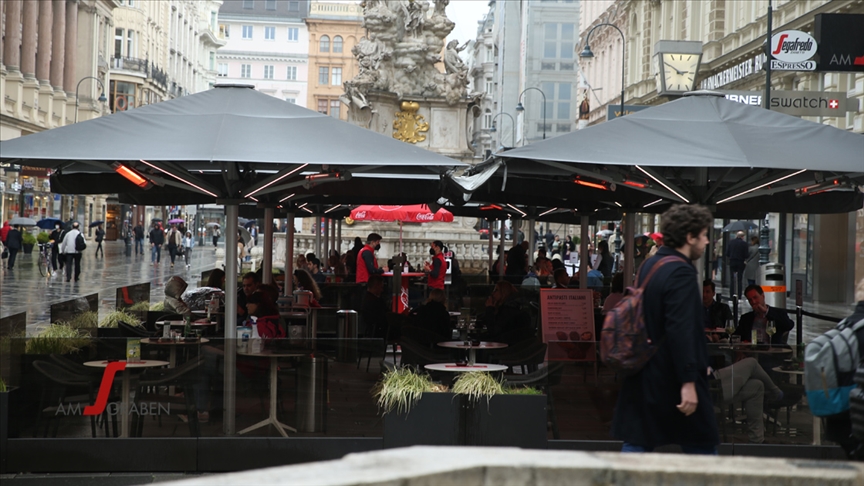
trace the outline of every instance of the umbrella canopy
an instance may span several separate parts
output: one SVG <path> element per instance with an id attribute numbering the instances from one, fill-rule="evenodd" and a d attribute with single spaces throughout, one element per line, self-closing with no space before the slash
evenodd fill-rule
<path id="1" fill-rule="evenodd" d="M 71 125 L 4 142 L 0 161 L 59 170 L 59 176 L 78 173 L 108 173 L 114 180 L 132 184 L 114 173 L 118 162 L 136 171 L 154 185 L 148 192 L 158 193 L 175 189 L 205 195 L 210 199 L 252 197 L 260 201 L 265 196 L 279 200 L 284 190 L 346 180 L 357 174 L 440 175 L 450 168 L 467 164 L 269 96 L 244 86 L 221 86 L 214 89 Z M 75 192 L 104 191 L 103 189 L 83 187 Z M 112 143 L 94 144 L 94 140 L 110 139 Z M 174 203 L 186 204 L 173 198 Z"/>
<path id="2" fill-rule="evenodd" d="M 717 205 L 718 213 L 728 208 L 738 211 L 791 211 L 782 193 L 799 194 L 811 213 L 847 212 L 849 206 L 860 208 L 864 199 L 855 186 L 864 179 L 860 153 L 864 153 L 864 136 L 798 118 L 730 101 L 713 93 L 695 94 L 582 130 L 498 154 L 506 162 L 511 175 L 528 174 L 566 175 L 605 185 L 625 185 L 661 198 L 650 206 L 663 206 L 673 202 L 694 202 Z M 828 196 L 817 200 L 810 193 Z"/>
<path id="3" fill-rule="evenodd" d="M 37 226 L 37 222 L 31 218 L 23 217 L 17 216 L 19 217 L 14 217 L 8 222 L 12 226 Z"/>
<path id="4" fill-rule="evenodd" d="M 207 228 L 218 227 L 216 228 L 221 227 L 221 225 L 217 223 L 211 222 L 210 223 L 206 223 L 205 227 L 206 226 Z"/>
<path id="5" fill-rule="evenodd" d="M 725 226 L 722 231 L 725 232 L 735 232 L 742 231 L 747 232 L 758 228 L 759 226 L 749 221 L 735 221 Z"/>
<path id="6" fill-rule="evenodd" d="M 252 239 L 251 235 L 248 230 L 244 227 L 243 227 L 238 228 L 238 229 L 240 236 L 244 241 L 244 245 L 248 247 L 249 243 Z"/>
<path id="7" fill-rule="evenodd" d="M 169 224 L 185 224 L 185 220 L 184 219 L 176 218 L 168 221 Z"/>
<path id="8" fill-rule="evenodd" d="M 55 218 L 44 218 L 37 222 L 36 226 L 42 229 L 49 230 L 54 229 L 55 225 L 63 226 L 62 220 Z"/>
<path id="9" fill-rule="evenodd" d="M 433 213 L 427 205 L 421 204 L 404 206 L 396 205 L 391 206 L 379 205 L 375 206 L 371 205 L 367 205 L 359 206 L 351 211 L 351 218 L 356 221 L 403 222 L 414 223 L 437 222 L 453 222 L 453 213 L 442 208 Z"/>
<path id="10" fill-rule="evenodd" d="M 94 221 L 89 224 L 89 227 L 92 228 L 96 227 L 100 225 L 104 224 L 104 221 L 98 220 L 100 221 Z"/>

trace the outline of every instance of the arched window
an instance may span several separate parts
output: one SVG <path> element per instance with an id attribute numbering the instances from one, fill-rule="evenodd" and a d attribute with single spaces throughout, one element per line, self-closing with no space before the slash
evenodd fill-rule
<path id="1" fill-rule="evenodd" d="M 330 37 L 325 35 L 320 38 L 319 45 L 319 51 L 322 52 L 330 52 Z"/>
<path id="2" fill-rule="evenodd" d="M 340 36 L 335 36 L 333 39 L 333 52 L 336 53 L 342 53 L 343 51 L 343 38 Z"/>

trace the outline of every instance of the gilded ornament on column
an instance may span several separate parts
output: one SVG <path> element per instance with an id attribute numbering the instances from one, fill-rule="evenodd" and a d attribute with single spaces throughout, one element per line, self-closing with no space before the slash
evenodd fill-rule
<path id="1" fill-rule="evenodd" d="M 393 123 L 394 132 L 392 137 L 398 140 L 414 144 L 426 140 L 426 136 L 421 134 L 429 131 L 429 125 L 422 115 L 417 114 L 419 107 L 419 103 L 404 101 L 401 104 L 401 111 L 396 113 L 396 118 Z"/>

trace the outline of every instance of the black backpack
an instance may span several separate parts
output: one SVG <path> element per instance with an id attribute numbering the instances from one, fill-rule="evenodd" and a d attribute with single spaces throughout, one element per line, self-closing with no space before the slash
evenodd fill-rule
<path id="1" fill-rule="evenodd" d="M 81 252 L 85 251 L 87 246 L 83 236 L 79 231 L 79 233 L 76 237 L 75 242 L 75 248 L 77 252 Z"/>

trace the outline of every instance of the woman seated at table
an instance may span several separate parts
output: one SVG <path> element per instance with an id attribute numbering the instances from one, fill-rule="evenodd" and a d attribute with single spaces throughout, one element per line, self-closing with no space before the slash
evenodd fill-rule
<path id="1" fill-rule="evenodd" d="M 486 302 L 486 312 L 480 317 L 488 330 L 488 340 L 513 344 L 534 336 L 530 315 L 522 307 L 519 292 L 509 281 L 498 281 L 492 293 Z"/>
<path id="2" fill-rule="evenodd" d="M 439 289 L 432 289 L 426 303 L 411 311 L 410 315 L 412 319 L 413 325 L 425 329 L 434 333 L 440 337 L 437 342 L 444 341 L 452 339 L 452 327 L 450 323 L 450 316 L 445 304 L 445 294 L 443 290 Z"/>
<path id="3" fill-rule="evenodd" d="M 336 277 L 335 281 L 339 282 L 343 281 L 344 277 L 346 276 L 347 272 L 345 265 L 342 263 L 341 258 L 338 254 L 330 254 L 328 264 L 329 270 Z"/>
<path id="4" fill-rule="evenodd" d="M 310 302 L 310 307 L 321 307 L 319 302 L 322 297 L 322 294 L 318 286 L 310 273 L 306 270 L 297 268 L 294 272 L 294 277 L 295 289 L 312 292 L 312 298 Z"/>
<path id="5" fill-rule="evenodd" d="M 177 276 L 172 276 L 165 285 L 164 311 L 173 312 L 179 314 L 190 314 L 190 309 L 182 299 L 182 295 L 188 285 L 183 279 Z"/>
<path id="6" fill-rule="evenodd" d="M 249 315 L 255 317 L 259 335 L 263 338 L 280 338 L 285 337 L 284 327 L 281 323 L 281 318 L 277 307 L 270 294 L 271 292 L 266 290 L 258 289 L 247 298 L 247 308 Z"/>
<path id="7" fill-rule="evenodd" d="M 224 291 L 225 285 L 225 274 L 224 270 L 218 268 L 213 270 L 212 270 L 210 274 L 206 283 L 206 287 L 212 287 L 220 289 Z"/>

